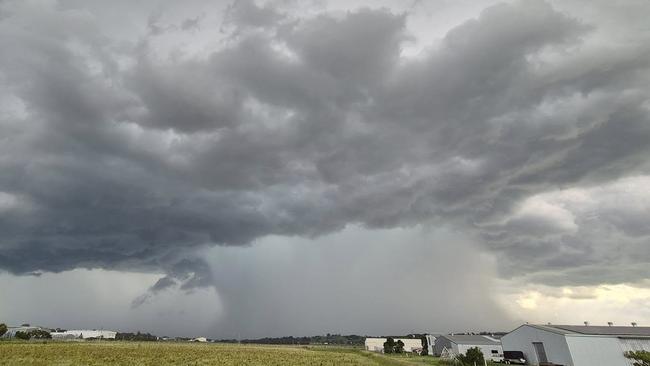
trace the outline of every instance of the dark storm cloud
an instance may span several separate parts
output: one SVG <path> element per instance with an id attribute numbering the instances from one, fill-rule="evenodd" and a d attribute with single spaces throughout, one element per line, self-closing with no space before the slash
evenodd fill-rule
<path id="1" fill-rule="evenodd" d="M 237 0 L 239 1 L 234 1 L 227 7 L 224 22 L 227 25 L 233 25 L 236 27 L 270 27 L 274 26 L 284 18 L 281 14 L 268 4 L 265 6 L 259 6 L 252 0 Z"/>
<path id="2" fill-rule="evenodd" d="M 0 24 L 0 76 L 3 87 L 0 121 L 0 190 L 8 203 L 0 207 L 0 268 L 16 274 L 67 270 L 79 267 L 163 271 L 168 275 L 150 290 L 155 293 L 178 282 L 185 288 L 213 283 L 213 274 L 196 253 L 212 245 L 245 245 L 266 235 L 319 236 L 355 224 L 371 227 L 395 227 L 439 220 L 479 234 L 487 249 L 501 256 L 504 277 L 539 272 L 538 281 L 585 282 L 579 270 L 599 267 L 622 246 L 628 254 L 615 262 L 620 266 L 630 265 L 627 278 L 603 275 L 602 281 L 630 281 L 649 276 L 647 271 L 632 269 L 649 260 L 645 216 L 634 216 L 605 227 L 539 215 L 515 216 L 516 207 L 535 195 L 568 187 L 591 187 L 629 176 L 648 174 L 650 123 L 648 116 L 649 34 L 603 33 L 597 17 L 590 23 L 539 0 L 496 5 L 449 31 L 444 38 L 415 57 L 401 57 L 401 45 L 410 39 L 406 14 L 363 8 L 344 13 L 290 14 L 249 1 L 237 1 L 227 7 L 222 32 L 198 54 L 184 48 L 183 31 L 197 38 L 199 13 L 178 21 L 179 26 L 167 27 L 154 10 L 143 21 L 141 33 L 115 40 L 100 24 L 101 14 L 73 7 L 42 7 L 20 2 L 3 2 Z M 553 270 L 560 280 L 544 277 L 545 270 Z"/>
<path id="3" fill-rule="evenodd" d="M 649 276 L 647 266 L 649 250 L 650 223 L 644 219 L 650 212 L 650 181 L 647 176 L 627 178 L 590 188 L 572 188 L 540 194 L 527 199 L 504 221 L 487 225 L 481 229 L 485 240 L 491 247 L 510 259 L 512 264 L 506 274 L 523 274 L 532 281 L 556 285 L 570 284 L 574 285 L 631 282 L 636 282 Z"/>

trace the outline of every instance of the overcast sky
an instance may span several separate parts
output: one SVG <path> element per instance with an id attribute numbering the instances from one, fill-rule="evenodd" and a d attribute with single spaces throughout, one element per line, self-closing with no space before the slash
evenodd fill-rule
<path id="1" fill-rule="evenodd" d="M 89 1 L 83 0 L 35 1 L 1 0 L 0 11 L 0 321 L 68 328 L 106 328 L 174 335 L 233 338 L 334 333 L 393 334 L 426 331 L 509 330 L 523 321 L 566 323 L 650 323 L 650 69 L 650 2 L 645 0 L 549 1 L 297 1 Z"/>

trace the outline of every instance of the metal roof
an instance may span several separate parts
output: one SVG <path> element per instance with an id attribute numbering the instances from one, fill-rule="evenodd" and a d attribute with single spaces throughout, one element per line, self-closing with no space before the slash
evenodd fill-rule
<path id="1" fill-rule="evenodd" d="M 570 334 L 574 333 L 588 335 L 601 335 L 624 336 L 650 336 L 650 327 L 616 326 L 594 326 L 590 325 L 586 326 L 574 325 L 546 325 L 542 327 L 558 329 L 566 334 Z"/>
<path id="2" fill-rule="evenodd" d="M 444 335 L 440 337 L 444 337 L 448 339 L 452 342 L 458 344 L 481 345 L 501 345 L 500 341 L 492 339 L 488 337 L 480 335 Z"/>
<path id="3" fill-rule="evenodd" d="M 557 328 L 551 325 L 529 324 L 523 324 L 515 329 L 515 330 L 525 326 L 534 327 L 543 330 L 563 335 L 570 334 L 576 334 L 576 333 L 565 329 Z"/>

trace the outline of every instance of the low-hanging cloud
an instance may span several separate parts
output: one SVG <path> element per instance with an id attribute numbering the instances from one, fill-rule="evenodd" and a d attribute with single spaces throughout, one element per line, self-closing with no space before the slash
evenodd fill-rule
<path id="1" fill-rule="evenodd" d="M 212 37 L 200 26 L 207 20 L 196 13 L 170 28 L 156 17 L 157 33 L 144 29 L 125 38 L 104 29 L 95 5 L 83 9 L 68 1 L 53 7 L 15 1 L 0 2 L 0 84 L 0 268 L 16 275 L 93 268 L 162 271 L 168 276 L 150 289 L 153 293 L 180 282 L 184 288 L 214 284 L 214 272 L 197 254 L 213 245 L 245 245 L 269 235 L 316 237 L 356 224 L 369 228 L 393 228 L 435 221 L 477 234 L 486 250 L 499 255 L 502 277 L 529 275 L 532 280 L 551 284 L 636 281 L 648 277 L 648 200 L 635 201 L 634 209 L 627 209 L 626 200 L 574 206 L 556 198 L 575 191 L 590 195 L 626 183 L 639 194 L 646 195 L 650 144 L 649 32 L 617 23 L 617 13 L 584 19 L 543 1 L 530 0 L 493 5 L 455 28 L 414 57 L 401 56 L 402 45 L 412 38 L 407 25 L 409 14 L 362 7 L 346 13 L 299 14 L 244 0 L 228 5 L 218 34 L 199 51 L 183 48 L 177 37 Z M 626 266 L 624 275 L 610 268 Z"/>

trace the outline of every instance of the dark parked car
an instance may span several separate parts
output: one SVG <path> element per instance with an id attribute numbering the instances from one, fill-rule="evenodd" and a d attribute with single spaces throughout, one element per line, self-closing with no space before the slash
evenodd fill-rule
<path id="1" fill-rule="evenodd" d="M 526 360 L 522 351 L 505 351 L 503 352 L 504 358 L 504 363 L 509 364 L 519 364 L 524 365 L 526 364 Z"/>

